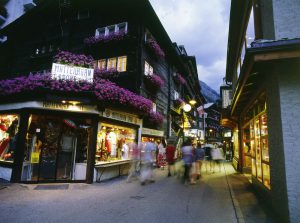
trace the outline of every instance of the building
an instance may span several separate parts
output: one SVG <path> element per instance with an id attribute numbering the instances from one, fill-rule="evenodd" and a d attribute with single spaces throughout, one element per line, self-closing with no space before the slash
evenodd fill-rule
<path id="1" fill-rule="evenodd" d="M 206 114 L 205 123 L 205 142 L 211 144 L 217 143 L 221 143 L 222 141 L 222 129 L 220 125 L 220 108 L 217 102 L 213 103 L 208 103 L 204 105 L 204 109 Z"/>
<path id="2" fill-rule="evenodd" d="M 300 80 L 299 76 L 300 66 L 299 60 L 300 52 L 300 31 L 299 27 L 300 17 L 300 2 L 295 0 L 283 1 L 272 0 L 268 1 L 261 0 L 245 1 L 232 0 L 231 4 L 226 73 L 226 83 L 232 86 L 233 97 L 225 101 L 233 100 L 230 106 L 223 109 L 221 121 L 222 125 L 233 129 L 234 157 L 233 164 L 240 171 L 252 171 L 252 182 L 255 187 L 269 202 L 281 217 L 283 222 L 298 222 L 300 215 L 300 172 L 298 165 L 300 158 L 300 152 L 298 151 L 300 135 L 299 130 Z"/>
<path id="3" fill-rule="evenodd" d="M 49 182 L 80 181 L 90 183 L 126 174 L 130 160 L 129 154 L 130 144 L 151 140 L 161 140 L 173 137 L 178 143 L 183 139 L 184 121 L 197 124 L 199 120 L 195 109 L 202 104 L 195 59 L 187 54 L 183 46 L 178 46 L 171 41 L 150 4 L 147 0 L 114 1 L 86 1 L 72 0 L 56 1 L 43 1 L 37 6 L 1 30 L 0 35 L 6 36 L 7 40 L 0 45 L 0 92 L 1 96 L 0 107 L 0 138 L 1 142 L 0 177 L 15 182 Z M 193 99 L 196 103 L 188 114 L 182 115 L 182 106 Z"/>

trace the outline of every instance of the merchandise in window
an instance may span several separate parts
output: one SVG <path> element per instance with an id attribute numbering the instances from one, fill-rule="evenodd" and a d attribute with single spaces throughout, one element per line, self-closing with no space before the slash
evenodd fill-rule
<path id="1" fill-rule="evenodd" d="M 12 114 L 10 115 L 0 115 L 0 161 L 13 162 L 14 160 L 14 155 L 17 148 L 18 131 L 19 125 L 19 119 L 18 115 Z"/>
<path id="2" fill-rule="evenodd" d="M 41 115 L 31 115 L 29 119 L 29 124 L 26 137 L 26 147 L 22 173 L 22 181 L 58 180 L 84 180 L 86 175 L 87 153 L 92 130 L 91 125 L 91 120 L 67 118 Z M 85 168 L 81 169 L 83 165 Z"/>
<path id="3" fill-rule="evenodd" d="M 13 162 L 14 160 L 14 155 L 17 148 L 17 144 L 16 146 L 18 135 L 19 119 L 18 115 L 12 114 L 8 115 L 0 115 L 0 161 Z"/>
<path id="4" fill-rule="evenodd" d="M 100 123 L 101 127 L 98 132 L 97 139 L 96 160 L 96 164 L 104 161 L 125 160 L 129 159 L 129 151 L 130 145 L 136 141 L 136 130 L 134 129 L 113 125 Z"/>

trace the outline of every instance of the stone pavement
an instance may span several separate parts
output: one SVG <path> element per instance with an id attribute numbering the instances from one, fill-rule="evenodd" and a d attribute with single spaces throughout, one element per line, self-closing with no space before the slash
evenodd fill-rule
<path id="1" fill-rule="evenodd" d="M 166 170 L 155 169 L 155 176 L 156 182 L 142 186 L 137 180 L 126 184 L 126 177 L 122 177 L 108 181 L 91 185 L 78 183 L 68 184 L 53 184 L 58 187 L 47 184 L 37 190 L 37 186 L 43 185 L 7 184 L 0 192 L 0 222 L 20 222 L 24 223 L 35 222 L 65 222 L 97 222 L 106 223 L 121 222 L 136 223 L 140 222 L 151 223 L 196 223 L 203 222 L 216 223 L 271 222 L 276 222 L 265 205 L 254 194 L 246 177 L 236 173 L 230 164 L 226 163 L 222 167 L 221 172 L 212 173 L 203 171 L 203 177 L 194 185 L 184 185 L 175 177 L 167 177 Z"/>

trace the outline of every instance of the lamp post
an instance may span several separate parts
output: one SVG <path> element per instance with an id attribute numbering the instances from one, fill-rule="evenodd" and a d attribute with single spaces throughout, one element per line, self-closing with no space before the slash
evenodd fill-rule
<path id="1" fill-rule="evenodd" d="M 185 132 L 184 121 L 185 123 L 184 117 L 184 113 L 183 112 L 187 112 L 191 111 L 191 105 L 187 103 L 183 106 L 183 109 L 182 115 L 183 119 L 183 141 L 184 143 L 185 136 Z"/>

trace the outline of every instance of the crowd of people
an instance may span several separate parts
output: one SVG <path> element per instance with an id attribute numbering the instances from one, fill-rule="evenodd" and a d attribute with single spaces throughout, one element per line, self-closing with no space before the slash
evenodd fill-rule
<path id="1" fill-rule="evenodd" d="M 128 176 L 127 182 L 130 182 L 134 179 L 139 180 L 142 185 L 155 182 L 153 171 L 154 168 L 160 168 L 163 170 L 166 166 L 167 170 L 167 177 L 176 176 L 181 179 L 182 184 L 196 184 L 196 181 L 202 177 L 202 167 L 205 166 L 205 171 L 213 173 L 216 171 L 221 171 L 221 167 L 220 163 L 224 160 L 224 156 L 222 148 L 216 144 L 215 145 L 209 144 L 205 144 L 202 146 L 200 142 L 194 141 L 190 138 L 187 138 L 182 144 L 181 148 L 176 148 L 175 142 L 172 140 L 155 142 L 149 140 L 137 145 L 133 142 L 129 147 L 129 153 L 131 160 L 131 165 Z"/>

